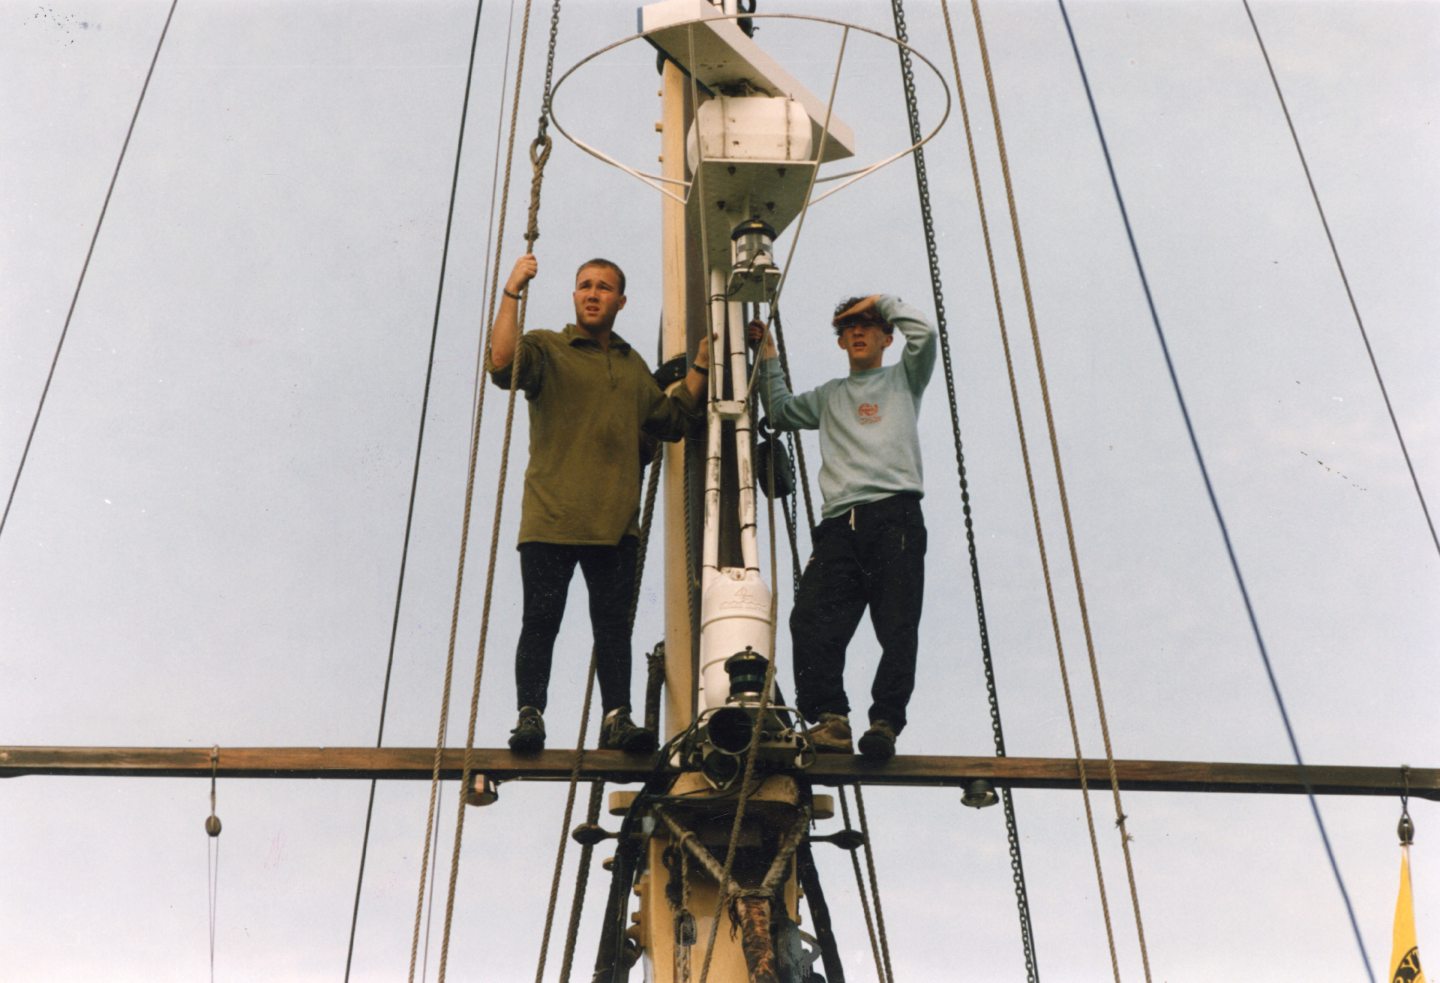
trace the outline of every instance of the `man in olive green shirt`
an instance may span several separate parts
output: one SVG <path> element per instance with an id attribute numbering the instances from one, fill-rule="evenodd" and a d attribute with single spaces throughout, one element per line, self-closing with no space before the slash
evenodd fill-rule
<path id="1" fill-rule="evenodd" d="M 519 332 L 517 316 L 520 293 L 538 272 L 534 255 L 524 255 L 511 271 L 492 330 L 487 367 L 496 385 L 525 392 L 529 406 L 530 432 L 519 541 L 525 607 L 516 658 L 518 721 L 508 743 L 517 753 L 542 750 L 545 737 L 543 719 L 553 652 L 575 566 L 579 564 L 586 580 L 602 706 L 601 747 L 643 754 L 655 750 L 656 734 L 634 724 L 630 717 L 631 599 L 635 588 L 642 434 L 675 441 L 699 411 L 708 366 L 703 345 L 679 390 L 667 397 L 659 388 L 643 360 L 612 328 L 626 302 L 624 273 L 611 260 L 591 259 L 577 270 L 574 294 L 575 323 L 560 331 Z"/>

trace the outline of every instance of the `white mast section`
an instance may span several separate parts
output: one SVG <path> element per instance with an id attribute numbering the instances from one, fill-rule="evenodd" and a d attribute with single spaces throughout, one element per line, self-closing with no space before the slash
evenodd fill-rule
<path id="1" fill-rule="evenodd" d="M 694 187 L 704 195 L 699 202 L 707 294 L 707 322 L 713 349 L 709 382 L 702 540 L 698 710 L 723 707 L 731 691 L 725 661 L 747 649 L 772 660 L 771 588 L 760 571 L 744 304 L 770 301 L 781 277 L 772 260 L 774 236 L 800 214 L 821 159 L 842 159 L 853 154 L 853 135 L 825 104 L 787 74 L 738 27 L 732 11 L 700 0 L 665 0 L 640 10 L 641 32 L 706 90 L 685 143 Z"/>

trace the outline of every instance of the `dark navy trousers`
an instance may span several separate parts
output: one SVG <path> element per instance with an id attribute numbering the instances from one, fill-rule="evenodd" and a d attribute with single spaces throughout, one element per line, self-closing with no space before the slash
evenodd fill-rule
<path id="1" fill-rule="evenodd" d="M 798 710 L 812 723 L 824 712 L 849 714 L 850 708 L 843 681 L 847 648 L 867 607 L 882 652 L 871 691 L 870 722 L 883 719 L 900 731 L 906 723 L 906 708 L 914 688 L 919 621 L 922 609 L 927 535 L 918 494 L 899 494 L 857 507 L 820 523 L 813 533 L 813 553 L 803 573 L 790 618 Z"/>
<path id="2" fill-rule="evenodd" d="M 630 610 L 635 586 L 638 545 L 636 537 L 627 535 L 615 546 L 588 546 L 527 542 L 519 546 L 524 601 L 522 627 L 516 655 L 517 707 L 532 706 L 544 712 L 552 666 L 554 644 L 564 613 L 570 583 L 577 563 L 581 568 L 587 586 L 600 693 L 604 712 L 630 704 L 631 642 Z M 588 658 L 575 663 L 583 679 L 588 670 Z"/>

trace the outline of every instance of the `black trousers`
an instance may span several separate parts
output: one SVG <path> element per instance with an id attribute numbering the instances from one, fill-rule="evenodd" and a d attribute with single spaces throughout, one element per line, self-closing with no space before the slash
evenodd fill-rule
<path id="1" fill-rule="evenodd" d="M 851 708 L 844 687 L 845 652 L 867 607 L 882 652 L 871 691 L 870 721 L 886 720 L 898 731 L 906 724 L 906 708 L 914 688 L 919 619 L 922 611 L 927 536 L 918 494 L 899 494 L 857 507 L 838 517 L 825 520 L 814 530 L 812 555 L 805 568 L 790 617 L 798 710 L 812 723 L 824 712 L 848 714 Z"/>
<path id="2" fill-rule="evenodd" d="M 532 706 L 545 711 L 555 643 L 565 609 L 569 586 L 576 564 L 580 566 L 587 585 L 600 693 L 604 712 L 630 705 L 631 629 L 629 614 L 635 585 L 638 542 L 634 536 L 625 536 L 617 546 L 582 546 L 530 542 L 519 545 L 524 601 L 522 627 L 516 655 L 517 707 Z M 572 662 L 583 679 L 588 669 L 588 658 Z"/>

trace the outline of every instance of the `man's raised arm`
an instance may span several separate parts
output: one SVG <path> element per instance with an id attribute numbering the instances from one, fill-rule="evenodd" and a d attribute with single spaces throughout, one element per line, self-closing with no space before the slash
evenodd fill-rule
<path id="1" fill-rule="evenodd" d="M 525 254 L 518 259 L 506 282 L 495 319 L 490 330 L 489 368 L 494 371 L 508 368 L 514 359 L 519 340 L 518 308 L 521 292 L 531 279 L 536 276 L 538 269 L 536 258 L 531 254 Z"/>

